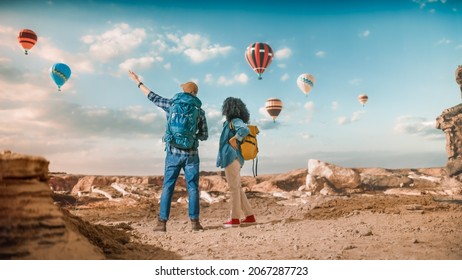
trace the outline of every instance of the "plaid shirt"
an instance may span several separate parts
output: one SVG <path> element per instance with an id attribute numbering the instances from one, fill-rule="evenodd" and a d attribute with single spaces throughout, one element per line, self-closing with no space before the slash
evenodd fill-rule
<path id="1" fill-rule="evenodd" d="M 167 98 L 162 97 L 152 91 L 147 96 L 150 101 L 151 101 L 157 106 L 162 109 L 168 114 L 170 108 L 172 104 L 172 100 Z M 204 141 L 208 139 L 208 128 L 207 124 L 204 110 L 200 109 L 200 113 L 198 119 L 198 132 L 196 136 L 198 140 Z M 186 150 L 177 148 L 169 145 L 166 145 L 166 150 L 174 154 L 181 154 L 194 155 L 198 154 L 198 149 L 190 149 Z"/>

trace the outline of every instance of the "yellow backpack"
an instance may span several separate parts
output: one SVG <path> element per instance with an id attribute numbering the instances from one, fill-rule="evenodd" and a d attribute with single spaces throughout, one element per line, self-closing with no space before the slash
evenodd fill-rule
<path id="1" fill-rule="evenodd" d="M 257 170 L 258 160 L 257 156 L 259 151 L 258 149 L 258 145 L 257 136 L 259 132 L 258 126 L 254 125 L 247 125 L 250 131 L 248 135 L 243 138 L 242 142 L 239 143 L 241 152 L 244 159 L 245 160 L 253 160 L 252 171 L 253 169 L 254 176 L 257 176 Z M 230 129 L 234 131 L 234 127 L 232 122 L 230 122 Z"/>

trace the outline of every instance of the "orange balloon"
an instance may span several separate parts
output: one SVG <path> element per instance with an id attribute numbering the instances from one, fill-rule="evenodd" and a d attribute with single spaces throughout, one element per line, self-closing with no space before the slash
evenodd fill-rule
<path id="1" fill-rule="evenodd" d="M 270 98 L 266 100 L 265 107 L 270 116 L 273 118 L 273 122 L 275 122 L 275 120 L 278 116 L 282 110 L 283 106 L 283 104 L 281 100 L 276 98 Z"/>
<path id="2" fill-rule="evenodd" d="M 358 96 L 358 100 L 363 106 L 364 108 L 364 106 L 368 100 L 368 96 L 364 94 L 362 94 Z"/>
<path id="3" fill-rule="evenodd" d="M 18 37 L 18 41 L 21 45 L 25 51 L 26 56 L 27 55 L 29 50 L 36 44 L 38 38 L 35 32 L 29 29 L 22 29 L 19 33 Z"/>

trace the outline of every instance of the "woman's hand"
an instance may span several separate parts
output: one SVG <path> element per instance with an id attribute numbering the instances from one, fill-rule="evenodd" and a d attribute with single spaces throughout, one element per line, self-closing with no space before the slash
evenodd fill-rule
<path id="1" fill-rule="evenodd" d="M 238 145 L 237 141 L 236 136 L 233 136 L 233 137 L 229 139 L 229 144 L 236 150 L 238 150 Z"/>

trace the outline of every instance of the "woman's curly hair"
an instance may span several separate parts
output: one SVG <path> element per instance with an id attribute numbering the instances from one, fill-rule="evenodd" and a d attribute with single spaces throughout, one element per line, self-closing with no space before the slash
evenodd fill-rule
<path id="1" fill-rule="evenodd" d="M 227 121 L 230 121 L 235 118 L 240 118 L 244 123 L 248 123 L 250 119 L 250 115 L 246 106 L 246 105 L 241 99 L 232 97 L 227 97 L 229 98 L 226 98 L 222 106 L 222 115 L 224 115 L 225 116 Z"/>

